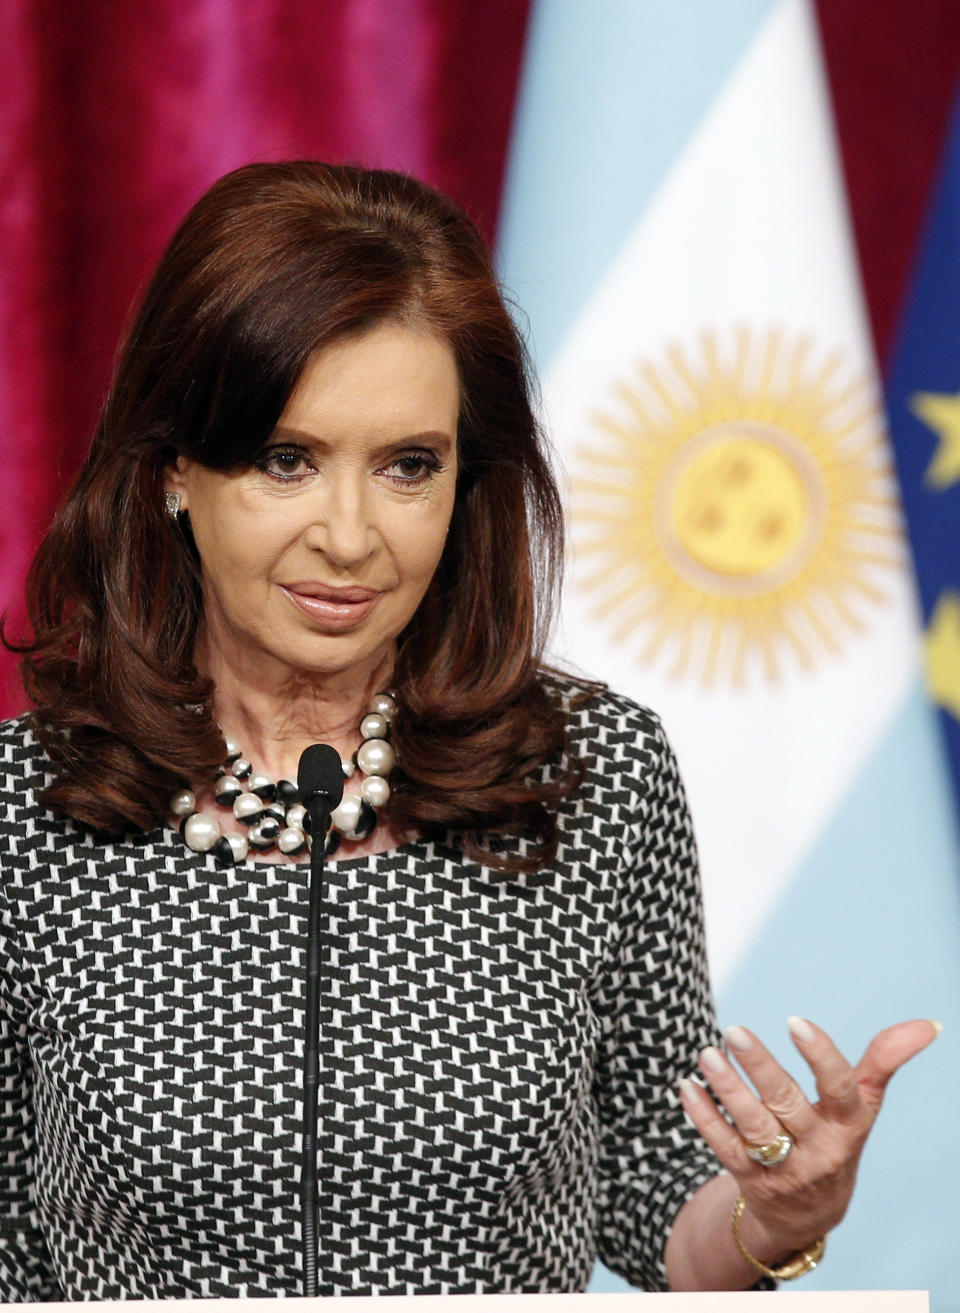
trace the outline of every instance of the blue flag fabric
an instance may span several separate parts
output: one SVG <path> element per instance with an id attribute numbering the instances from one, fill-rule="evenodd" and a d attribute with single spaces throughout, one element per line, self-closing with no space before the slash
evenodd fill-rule
<path id="1" fill-rule="evenodd" d="M 958 90 L 941 174 L 920 251 L 887 384 L 888 413 L 903 502 L 915 564 L 926 639 L 928 681 L 931 694 L 939 709 L 953 780 L 955 800 L 960 808 L 960 94 Z"/>

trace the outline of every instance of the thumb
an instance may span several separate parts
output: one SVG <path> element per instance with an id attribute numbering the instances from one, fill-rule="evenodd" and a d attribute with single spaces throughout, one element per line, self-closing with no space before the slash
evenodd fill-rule
<path id="1" fill-rule="evenodd" d="M 855 1073 L 863 1100 L 875 1115 L 879 1110 L 887 1084 L 896 1071 L 930 1044 L 939 1035 L 941 1028 L 939 1021 L 913 1020 L 887 1028 L 874 1037 L 856 1068 Z"/>

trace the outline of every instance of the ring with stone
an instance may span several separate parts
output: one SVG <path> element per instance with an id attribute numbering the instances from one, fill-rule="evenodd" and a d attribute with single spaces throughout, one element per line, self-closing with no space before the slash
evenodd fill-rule
<path id="1" fill-rule="evenodd" d="M 769 1167 L 781 1164 L 785 1161 L 793 1145 L 793 1141 L 788 1133 L 782 1132 L 766 1143 L 760 1144 L 753 1144 L 747 1141 L 746 1148 L 748 1156 L 765 1167 Z"/>

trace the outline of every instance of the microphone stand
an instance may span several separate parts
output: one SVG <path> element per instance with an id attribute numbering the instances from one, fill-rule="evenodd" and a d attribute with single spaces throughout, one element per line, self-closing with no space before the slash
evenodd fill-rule
<path id="1" fill-rule="evenodd" d="M 319 1073 L 319 1027 L 321 960 L 321 926 L 323 895 L 323 872 L 327 822 L 330 811 L 328 800 L 318 793 L 309 803 L 312 837 L 307 952 L 303 1089 L 303 1154 L 301 1184 L 303 1266 L 303 1294 L 310 1298 L 318 1295 L 317 1255 L 318 1233 L 317 1123 Z"/>
<path id="2" fill-rule="evenodd" d="M 329 745 L 313 745 L 302 754 L 298 775 L 298 787 L 310 819 L 311 850 L 306 979 L 303 1085 L 303 1118 L 301 1191 L 303 1275 L 303 1294 L 308 1297 L 318 1296 L 318 1244 L 319 1204 L 317 1174 L 317 1120 L 319 1073 L 319 1033 L 322 954 L 322 913 L 324 894 L 323 874 L 327 831 L 331 813 L 339 803 L 343 793 L 343 777 L 339 754 Z"/>

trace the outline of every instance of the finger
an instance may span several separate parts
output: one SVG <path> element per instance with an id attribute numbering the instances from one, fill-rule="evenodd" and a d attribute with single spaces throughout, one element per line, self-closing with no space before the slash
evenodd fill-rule
<path id="1" fill-rule="evenodd" d="M 898 1069 L 924 1049 L 940 1034 L 942 1027 L 938 1021 L 915 1020 L 896 1025 L 880 1032 L 871 1042 L 855 1070 L 855 1076 L 862 1098 L 874 1115 L 879 1111 L 887 1084 Z"/>
<path id="2" fill-rule="evenodd" d="M 725 1037 L 732 1053 L 752 1081 L 763 1103 L 777 1121 L 800 1142 L 813 1133 L 817 1125 L 817 1115 L 796 1080 L 783 1068 L 755 1035 L 744 1027 L 732 1026 L 725 1031 Z"/>
<path id="3" fill-rule="evenodd" d="M 684 1109 L 696 1129 L 712 1150 L 723 1167 L 735 1177 L 739 1178 L 756 1166 L 748 1157 L 744 1138 L 723 1116 L 705 1089 L 692 1079 L 680 1080 L 679 1088 Z"/>
<path id="4" fill-rule="evenodd" d="M 864 1108 L 855 1070 L 825 1032 L 805 1018 L 791 1016 L 788 1020 L 788 1029 L 797 1048 L 808 1064 L 815 1078 L 822 1113 L 834 1120 L 850 1123 L 863 1116 Z"/>
<path id="5" fill-rule="evenodd" d="M 707 1047 L 700 1055 L 699 1064 L 702 1072 L 725 1109 L 733 1120 L 742 1140 L 753 1145 L 768 1143 L 783 1131 L 784 1127 L 778 1119 L 746 1083 L 719 1048 Z"/>

